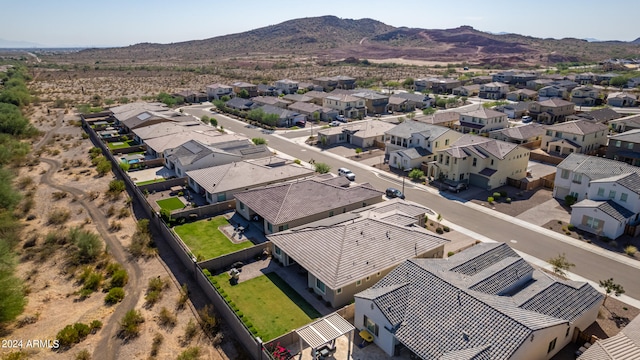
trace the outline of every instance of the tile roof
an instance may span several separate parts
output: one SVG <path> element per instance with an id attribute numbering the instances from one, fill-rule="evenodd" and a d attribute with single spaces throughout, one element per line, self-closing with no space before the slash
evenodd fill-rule
<path id="1" fill-rule="evenodd" d="M 304 180 L 291 183 L 280 184 L 246 191 L 235 194 L 236 198 L 272 224 L 285 224 L 292 221 L 346 206 L 366 202 L 371 199 L 380 199 L 384 193 L 361 185 L 346 188 L 333 185 L 329 183 L 312 180 Z"/>
<path id="2" fill-rule="evenodd" d="M 568 121 L 548 126 L 547 130 L 559 131 L 565 133 L 575 134 L 582 135 L 586 135 L 608 130 L 608 126 L 600 123 L 595 123 L 590 121 L 580 120 L 575 120 L 573 121 Z"/>
<path id="3" fill-rule="evenodd" d="M 629 360 L 640 359 L 640 317 L 636 317 L 617 334 L 610 338 L 598 340 L 581 355 L 577 360 Z"/>
<path id="4" fill-rule="evenodd" d="M 466 134 L 452 143 L 451 148 L 456 147 L 462 147 L 468 152 L 470 152 L 481 155 L 485 157 L 489 154 L 499 159 L 503 159 L 512 151 L 518 147 L 518 145 L 498 140 L 470 134 Z"/>
<path id="5" fill-rule="evenodd" d="M 543 125 L 535 123 L 525 125 L 512 127 L 493 131 L 490 133 L 495 134 L 500 133 L 506 137 L 519 140 L 526 140 L 544 135 L 546 131 L 546 127 Z"/>
<path id="6" fill-rule="evenodd" d="M 619 140 L 623 141 L 636 143 L 640 143 L 640 129 L 635 129 L 627 131 L 626 131 L 622 133 L 611 135 L 609 137 L 609 141 L 614 140 Z"/>
<path id="7" fill-rule="evenodd" d="M 592 208 L 597 209 L 601 211 L 617 221 L 622 222 L 630 218 L 636 214 L 631 211 L 611 200 L 603 201 L 599 201 L 588 199 L 584 199 L 579 202 L 573 205 L 572 204 L 572 208 Z"/>
<path id="8" fill-rule="evenodd" d="M 613 124 L 618 124 L 620 123 L 636 127 L 640 127 L 640 114 L 634 114 L 636 115 L 631 115 L 623 117 L 618 119 L 612 120 L 608 123 Z"/>
<path id="9" fill-rule="evenodd" d="M 354 102 L 359 100 L 359 98 L 346 94 L 333 94 L 331 95 L 326 97 L 326 99 L 328 99 L 343 102 Z"/>
<path id="10" fill-rule="evenodd" d="M 399 124 L 384 133 L 387 135 L 391 135 L 403 138 L 409 138 L 413 134 L 420 133 L 426 138 L 433 140 L 439 137 L 445 133 L 452 130 L 448 128 L 417 121 L 413 120 L 407 120 Z"/>
<path id="11" fill-rule="evenodd" d="M 302 177 L 313 175 L 313 171 L 294 164 L 285 164 L 286 160 L 276 157 L 272 157 L 265 160 L 248 160 L 207 168 L 197 170 L 187 171 L 186 175 L 208 192 L 213 194 L 236 190 L 244 190 L 247 188 L 258 186 L 263 184 L 280 182 Z M 269 160 L 276 166 L 268 166 Z"/>
<path id="12" fill-rule="evenodd" d="M 474 246 L 447 259 L 413 259 L 405 261 L 372 287 L 356 295 L 356 297 L 372 300 L 391 324 L 395 332 L 395 338 L 422 359 L 509 359 L 519 350 L 521 346 L 536 330 L 568 323 L 584 315 L 602 302 L 603 296 L 587 283 L 554 280 L 548 275 L 532 268 L 504 243 L 487 243 Z M 504 296 L 496 296 L 503 289 L 510 289 Z"/>
<path id="13" fill-rule="evenodd" d="M 282 99 L 278 97 L 270 96 L 257 96 L 250 99 L 255 103 L 263 105 L 280 105 L 278 104 L 285 105 L 285 106 L 291 104 L 291 101 L 289 101 Z"/>
<path id="14" fill-rule="evenodd" d="M 636 173 L 625 173 L 605 178 L 590 181 L 593 184 L 614 182 L 630 190 L 635 193 L 640 195 L 640 174 Z"/>
<path id="15" fill-rule="evenodd" d="M 394 97 L 404 99 L 415 102 L 420 103 L 422 103 L 431 99 L 428 95 L 411 93 L 405 92 L 400 92 L 402 93 L 397 93 L 392 95 L 391 97 Z"/>
<path id="16" fill-rule="evenodd" d="M 431 153 L 428 149 L 421 147 L 411 147 L 413 148 L 409 148 L 397 151 L 397 153 L 407 157 L 410 159 L 418 159 L 427 156 L 432 155 L 432 151 Z"/>
<path id="17" fill-rule="evenodd" d="M 570 102 L 557 98 L 554 98 L 550 99 L 538 102 L 541 106 L 550 107 L 572 106 L 576 105 L 571 102 Z"/>
<path id="18" fill-rule="evenodd" d="M 198 131 L 205 132 L 213 130 L 210 126 L 207 126 L 198 121 L 194 121 L 192 122 L 165 122 L 137 128 L 132 130 L 134 134 L 144 141 L 154 138 L 186 132 L 191 132 Z"/>
<path id="19" fill-rule="evenodd" d="M 605 122 L 623 117 L 619 113 L 610 108 L 603 108 L 599 109 L 574 115 L 572 115 L 577 117 L 599 122 Z"/>
<path id="20" fill-rule="evenodd" d="M 628 173 L 640 173 L 640 168 L 619 161 L 598 157 L 574 153 L 570 153 L 557 167 L 559 169 L 564 169 L 586 175 L 592 180 L 607 178 L 616 175 Z"/>
<path id="21" fill-rule="evenodd" d="M 152 149 L 157 153 L 161 153 L 168 149 L 174 148 L 190 140 L 197 140 L 204 144 L 209 145 L 222 142 L 245 139 L 235 134 L 222 133 L 212 128 L 210 131 L 189 131 L 167 135 L 145 140 L 147 147 Z"/>

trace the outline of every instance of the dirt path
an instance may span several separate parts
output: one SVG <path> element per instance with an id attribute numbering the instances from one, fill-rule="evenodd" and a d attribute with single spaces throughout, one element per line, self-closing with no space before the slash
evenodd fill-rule
<path id="1" fill-rule="evenodd" d="M 34 150 L 38 150 L 50 140 L 61 126 L 64 118 L 64 112 L 62 111 L 57 111 L 58 116 L 56 120 L 56 125 L 51 129 L 47 131 L 43 138 L 39 140 L 36 144 L 33 145 Z"/>

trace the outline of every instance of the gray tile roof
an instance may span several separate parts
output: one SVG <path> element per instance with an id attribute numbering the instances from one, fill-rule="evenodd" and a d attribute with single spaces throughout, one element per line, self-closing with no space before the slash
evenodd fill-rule
<path id="1" fill-rule="evenodd" d="M 559 131 L 565 133 L 584 135 L 591 134 L 602 131 L 607 131 L 609 126 L 599 123 L 595 123 L 590 121 L 582 120 L 575 120 L 573 121 L 569 121 L 553 125 L 547 127 L 548 130 Z"/>
<path id="2" fill-rule="evenodd" d="M 412 134 L 420 133 L 427 138 L 432 140 L 436 139 L 445 133 L 453 130 L 443 127 L 413 120 L 407 120 L 399 124 L 384 133 L 391 136 L 391 135 L 403 138 L 410 138 Z"/>
<path id="3" fill-rule="evenodd" d="M 531 123 L 526 125 L 513 127 L 492 131 L 491 133 L 495 134 L 499 133 L 506 137 L 518 140 L 526 140 L 544 135 L 546 131 L 545 125 L 535 123 Z"/>
<path id="4" fill-rule="evenodd" d="M 372 199 L 380 199 L 384 193 L 365 186 L 359 185 L 346 188 L 333 185 L 325 181 L 305 180 L 292 183 L 280 184 L 246 191 L 235 194 L 236 198 L 272 224 L 285 224 L 292 221 L 346 206 L 366 202 Z"/>
<path id="5" fill-rule="evenodd" d="M 557 98 L 554 98 L 538 102 L 541 106 L 550 107 L 551 107 L 574 106 L 575 105 L 571 102 Z"/>
<path id="6" fill-rule="evenodd" d="M 618 113 L 610 108 L 603 108 L 575 115 L 579 118 L 583 118 L 589 120 L 599 122 L 607 122 L 611 120 L 617 119 L 623 116 Z"/>
<path id="7" fill-rule="evenodd" d="M 470 134 L 465 134 L 457 140 L 451 145 L 451 148 L 456 147 L 460 147 L 468 151 L 482 154 L 485 158 L 489 154 L 499 159 L 503 159 L 512 151 L 518 147 L 518 145 L 511 143 Z"/>
<path id="8" fill-rule="evenodd" d="M 427 95 L 421 94 L 407 93 L 403 93 L 405 92 L 401 93 L 393 94 L 391 97 L 399 98 L 419 103 L 422 103 L 429 100 L 431 98 Z"/>
<path id="9" fill-rule="evenodd" d="M 200 131 L 204 132 L 211 131 L 212 127 L 205 125 L 198 121 L 194 121 L 192 122 L 165 122 L 137 128 L 131 131 L 137 136 L 144 141 L 154 138 L 180 133 L 187 132 Z"/>
<path id="10" fill-rule="evenodd" d="M 635 114 L 637 115 L 631 115 L 623 117 L 618 119 L 612 120 L 608 123 L 613 124 L 624 124 L 633 127 L 640 127 L 640 114 Z"/>
<path id="11" fill-rule="evenodd" d="M 482 108 L 480 109 L 460 114 L 462 115 L 460 116 L 466 116 L 479 118 L 486 119 L 490 119 L 498 117 L 503 117 L 506 115 L 503 113 L 492 109 Z"/>
<path id="12" fill-rule="evenodd" d="M 640 317 L 637 317 L 628 324 L 616 335 L 607 339 L 598 340 L 579 357 L 578 360 L 631 360 L 640 359 Z"/>
<path id="13" fill-rule="evenodd" d="M 582 316 L 601 303 L 603 296 L 587 283 L 560 282 L 539 271 L 533 270 L 504 243 L 478 244 L 447 259 L 415 259 L 407 260 L 370 288 L 356 295 L 356 297 L 370 299 L 391 323 L 397 340 L 423 359 L 510 359 L 535 330 L 567 323 Z M 508 295 L 500 296 L 493 295 L 501 288 L 507 288 L 513 284 Z M 523 282 L 515 274 L 515 269 L 524 271 Z M 472 290 L 469 286 L 474 286 L 488 292 Z M 482 282 L 475 281 L 479 277 L 483 278 Z"/>
<path id="14" fill-rule="evenodd" d="M 636 143 L 640 143 L 640 129 L 632 129 L 634 130 L 625 131 L 625 132 L 609 136 L 609 141 L 613 140 L 617 140 Z"/>
<path id="15" fill-rule="evenodd" d="M 266 237 L 303 267 L 332 289 L 337 289 L 353 283 L 359 280 L 395 266 L 408 259 L 430 251 L 444 245 L 448 240 L 417 226 L 403 226 L 372 218 L 360 218 L 349 222 L 326 227 L 311 228 L 305 226 L 270 235 Z"/>
<path id="16" fill-rule="evenodd" d="M 559 169 L 565 169 L 570 171 L 588 176 L 591 180 L 595 180 L 604 178 L 608 178 L 614 175 L 618 175 L 628 173 L 640 173 L 640 168 L 618 161 L 604 158 L 574 153 L 570 153 L 557 167 Z"/>
<path id="17" fill-rule="evenodd" d="M 603 201 L 598 201 L 589 199 L 585 199 L 573 205 L 572 204 L 572 208 L 592 208 L 597 209 L 608 215 L 617 221 L 622 222 L 630 218 L 636 214 L 611 200 Z"/>
<path id="18" fill-rule="evenodd" d="M 246 139 L 242 138 L 238 135 L 225 133 L 223 134 L 211 127 L 209 131 L 191 131 L 176 133 L 145 140 L 146 145 L 158 153 L 161 153 L 168 149 L 174 148 L 190 140 L 197 140 L 204 144 L 210 145 L 228 141 Z"/>
<path id="19" fill-rule="evenodd" d="M 411 159 L 418 159 L 423 157 L 426 156 L 432 155 L 432 153 L 427 149 L 420 147 L 414 147 L 398 151 L 398 153 L 403 155 Z"/>

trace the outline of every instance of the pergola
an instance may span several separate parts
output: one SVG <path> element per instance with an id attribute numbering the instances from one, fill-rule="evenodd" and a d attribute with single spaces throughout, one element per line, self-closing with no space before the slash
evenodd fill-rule
<path id="1" fill-rule="evenodd" d="M 325 317 L 317 320 L 301 328 L 296 330 L 296 332 L 299 336 L 300 340 L 300 349 L 303 349 L 303 341 L 312 348 L 312 354 L 316 354 L 316 350 L 320 347 L 338 338 L 355 330 L 354 326 L 337 313 L 333 313 Z M 352 337 L 351 334 L 348 338 L 348 349 L 347 360 L 350 356 Z"/>

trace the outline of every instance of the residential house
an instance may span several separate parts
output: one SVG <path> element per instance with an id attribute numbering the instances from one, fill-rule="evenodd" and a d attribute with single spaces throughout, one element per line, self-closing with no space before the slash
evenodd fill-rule
<path id="1" fill-rule="evenodd" d="M 529 145 L 528 148 L 539 148 L 543 136 L 546 132 L 546 127 L 547 126 L 535 123 L 531 123 L 525 125 L 512 127 L 496 130 L 489 132 L 489 137 L 494 139 L 521 145 Z"/>
<path id="2" fill-rule="evenodd" d="M 258 93 L 257 86 L 253 84 L 245 82 L 239 81 L 241 82 L 235 82 L 231 84 L 233 91 L 236 95 L 237 96 L 239 96 L 242 91 L 245 90 L 248 95 L 248 97 L 254 97 L 258 96 Z"/>
<path id="3" fill-rule="evenodd" d="M 171 111 L 164 103 L 155 102 L 151 103 L 143 102 L 133 102 L 131 103 L 125 104 L 112 107 L 107 110 L 110 112 L 110 118 L 116 122 L 116 125 L 120 121 L 131 117 L 146 111 L 162 112 Z"/>
<path id="4" fill-rule="evenodd" d="M 448 128 L 417 121 L 413 120 L 406 120 L 385 132 L 385 157 L 391 167 L 405 169 L 419 168 L 423 162 L 430 162 L 435 160 L 435 152 L 448 147 L 463 135 L 458 132 Z"/>
<path id="5" fill-rule="evenodd" d="M 374 189 L 368 184 L 343 187 L 318 179 L 309 179 L 293 182 L 283 183 L 236 193 L 236 212 L 248 220 L 253 220 L 257 217 L 261 222 L 264 234 L 271 234 L 291 229 L 340 214 L 348 212 L 383 201 L 382 192 Z"/>
<path id="6" fill-rule="evenodd" d="M 595 74 L 591 72 L 585 72 L 587 73 L 583 73 L 575 75 L 575 82 L 580 83 L 578 84 L 583 85 L 594 84 L 596 80 L 595 79 Z"/>
<path id="7" fill-rule="evenodd" d="M 367 112 L 364 99 L 358 98 L 351 95 L 343 94 L 336 94 L 325 97 L 323 101 L 323 107 L 331 108 L 337 110 L 339 114 L 351 118 L 363 117 L 366 116 Z"/>
<path id="8" fill-rule="evenodd" d="M 516 103 L 512 103 L 498 106 L 494 108 L 497 111 L 502 112 L 506 114 L 508 118 L 513 119 L 520 118 L 528 113 L 530 108 L 531 102 L 518 102 Z"/>
<path id="9" fill-rule="evenodd" d="M 600 85 L 609 85 L 609 82 L 614 78 L 619 76 L 618 74 L 612 73 L 607 73 L 603 74 L 595 74 L 595 82 Z"/>
<path id="10" fill-rule="evenodd" d="M 615 92 L 609 94 L 607 98 L 607 104 L 611 106 L 618 107 L 633 107 L 637 106 L 637 96 L 629 93 L 623 92 Z"/>
<path id="11" fill-rule="evenodd" d="M 333 307 L 341 307 L 352 302 L 355 294 L 370 287 L 408 258 L 441 258 L 444 254 L 444 245 L 449 241 L 425 229 L 423 225 L 425 216 L 435 216 L 434 212 L 421 205 L 398 199 L 377 203 L 367 208 L 345 213 L 299 227 L 266 236 L 273 244 L 272 256 L 286 266 L 296 264 L 306 271 L 308 288 Z"/>
<path id="12" fill-rule="evenodd" d="M 460 80 L 454 79 L 443 78 L 439 79 L 433 79 L 431 85 L 431 89 L 434 93 L 441 94 L 451 94 L 453 89 L 458 87 L 462 85 Z"/>
<path id="13" fill-rule="evenodd" d="M 288 79 L 283 79 L 275 82 L 275 87 L 283 94 L 293 94 L 297 92 L 299 87 L 299 82 Z"/>
<path id="14" fill-rule="evenodd" d="M 278 116 L 278 118 L 276 121 L 276 127 L 305 126 L 306 122 L 306 115 L 295 112 L 287 109 L 274 106 L 270 105 L 264 105 L 260 107 L 264 112 L 266 114 L 274 114 Z"/>
<path id="15" fill-rule="evenodd" d="M 258 105 L 268 105 L 285 109 L 293 102 L 277 97 L 267 96 L 256 96 L 258 97 L 254 97 L 250 100 L 254 103 Z"/>
<path id="16" fill-rule="evenodd" d="M 312 176 L 314 171 L 277 156 L 254 160 L 248 160 L 196 170 L 187 171 L 187 184 L 197 193 L 203 195 L 208 203 L 212 204 L 233 199 L 235 193 L 255 188 Z"/>
<path id="17" fill-rule="evenodd" d="M 589 154 L 593 153 L 601 147 L 607 144 L 608 127 L 606 125 L 583 120 L 574 120 L 548 126 L 542 140 L 541 148 L 548 153 L 556 154 L 560 156 L 564 156 L 573 153 Z"/>
<path id="18" fill-rule="evenodd" d="M 482 243 L 474 246 L 446 259 L 408 259 L 371 287 L 355 295 L 354 326 L 360 330 L 365 330 L 372 335 L 374 343 L 388 355 L 393 356 L 408 350 L 412 358 L 428 360 L 435 359 L 508 359 L 545 360 L 550 359 L 595 321 L 604 296 L 586 282 L 561 280 L 533 267 L 505 243 Z"/>
<path id="19" fill-rule="evenodd" d="M 491 76 L 476 76 L 471 79 L 473 84 L 483 84 L 488 83 L 493 81 L 493 77 Z"/>
<path id="20" fill-rule="evenodd" d="M 610 121 L 623 117 L 619 113 L 614 110 L 610 108 L 604 108 L 598 109 L 586 112 L 579 113 L 572 115 L 567 116 L 565 119 L 566 121 L 579 120 L 585 120 L 593 122 L 597 122 L 606 124 Z"/>
<path id="21" fill-rule="evenodd" d="M 514 84 L 518 86 L 526 86 L 527 82 L 533 80 L 535 80 L 538 76 L 539 75 L 535 72 L 518 72 L 513 75 L 511 81 L 509 81 L 509 84 Z"/>
<path id="22" fill-rule="evenodd" d="M 409 106 L 409 102 L 407 99 L 399 97 L 391 96 L 390 95 L 388 102 L 388 104 L 387 111 L 391 113 L 396 112 L 403 112 L 414 111 L 415 109 Z"/>
<path id="23" fill-rule="evenodd" d="M 619 161 L 581 154 L 573 153 L 563 160 L 557 167 L 557 171 L 554 184 L 553 196 L 558 199 L 563 199 L 568 195 L 574 196 L 578 202 L 589 197 L 589 189 L 591 181 L 608 178 L 619 175 L 640 172 L 640 168 Z"/>
<path id="24" fill-rule="evenodd" d="M 532 102 L 529 109 L 529 114 L 540 123 L 551 124 L 564 121 L 566 116 L 575 113 L 575 104 L 561 99 L 551 99 L 542 101 Z"/>
<path id="25" fill-rule="evenodd" d="M 351 89 L 355 89 L 356 85 L 356 79 L 351 77 L 345 76 L 335 76 L 331 77 L 321 77 L 313 79 L 313 83 L 323 87 L 324 91 L 329 92 L 335 89 L 343 89 L 347 90 Z"/>
<path id="26" fill-rule="evenodd" d="M 631 115 L 620 118 L 613 120 L 609 120 L 609 124 L 615 132 L 624 132 L 630 130 L 636 129 L 640 129 L 640 113 L 635 115 Z"/>
<path id="27" fill-rule="evenodd" d="M 480 85 L 479 93 L 479 97 L 485 99 L 489 99 L 496 100 L 503 99 L 509 91 L 509 85 L 503 83 L 497 82 L 493 82 L 489 83 Z"/>
<path id="28" fill-rule="evenodd" d="M 553 85 L 556 85 L 567 89 L 569 92 L 580 85 L 580 84 L 575 81 L 568 79 L 562 79 L 558 80 L 554 80 Z"/>
<path id="29" fill-rule="evenodd" d="M 280 93 L 279 89 L 272 85 L 264 84 L 258 84 L 257 87 L 258 96 L 278 96 L 281 94 Z"/>
<path id="30" fill-rule="evenodd" d="M 506 114 L 495 110 L 489 109 L 483 107 L 483 108 L 469 112 L 463 113 L 460 114 L 460 123 L 458 130 L 464 133 L 486 133 L 490 131 L 503 128 L 508 127 L 508 122 Z"/>
<path id="31" fill-rule="evenodd" d="M 570 93 L 568 89 L 559 85 L 551 85 L 542 87 L 538 91 L 538 96 L 540 101 L 548 100 L 553 98 L 568 99 Z"/>
<path id="32" fill-rule="evenodd" d="M 414 118 L 414 120 L 425 123 L 433 125 L 437 125 L 447 127 L 452 129 L 459 123 L 460 113 L 450 110 L 445 111 L 438 111 L 431 115 L 417 114 Z"/>
<path id="33" fill-rule="evenodd" d="M 419 78 L 414 80 L 414 86 L 416 91 L 423 92 L 431 89 L 431 85 L 433 81 L 435 78 L 431 77 L 429 78 Z"/>
<path id="34" fill-rule="evenodd" d="M 594 87 L 590 86 L 581 86 L 572 90 L 571 95 L 571 101 L 575 104 L 579 106 L 593 106 L 600 105 L 602 101 L 600 98 L 600 90 Z"/>
<path id="35" fill-rule="evenodd" d="M 164 122 L 137 128 L 132 131 L 134 138 L 134 140 L 141 144 L 146 144 L 147 140 L 175 134 L 184 133 L 195 132 L 199 131 L 204 132 L 213 131 L 213 128 L 205 125 L 199 121 L 181 122 Z"/>
<path id="36" fill-rule="evenodd" d="M 284 96 L 283 95 L 282 99 L 290 102 L 290 103 L 301 102 L 311 103 L 313 100 L 313 98 L 306 95 L 298 94 L 289 94 Z"/>
<path id="37" fill-rule="evenodd" d="M 254 103 L 252 99 L 247 99 L 239 97 L 235 97 L 225 102 L 226 106 L 232 109 L 244 111 L 248 111 L 260 105 Z"/>
<path id="38" fill-rule="evenodd" d="M 337 81 L 337 85 L 336 88 L 341 89 L 348 90 L 355 89 L 356 85 L 356 79 L 352 77 L 341 75 L 337 75 L 339 76 L 332 77 Z"/>
<path id="39" fill-rule="evenodd" d="M 553 85 L 551 84 L 555 81 L 551 79 L 535 79 L 527 81 L 526 86 L 527 89 L 533 90 L 537 91 L 546 86 Z"/>
<path id="40" fill-rule="evenodd" d="M 496 82 L 507 83 L 511 82 L 511 81 L 516 73 L 516 70 L 509 70 L 507 71 L 503 71 L 493 74 L 492 75 L 492 82 Z"/>
<path id="41" fill-rule="evenodd" d="M 326 97 L 330 96 L 329 93 L 328 93 L 321 91 L 312 90 L 305 93 L 304 95 L 311 98 L 311 102 L 317 105 L 322 106 Z"/>
<path id="42" fill-rule="evenodd" d="M 203 92 L 198 92 L 191 90 L 184 90 L 171 94 L 175 98 L 181 98 L 187 103 L 197 103 L 204 102 L 209 100 L 208 94 Z"/>
<path id="43" fill-rule="evenodd" d="M 639 87 L 640 85 L 640 77 L 636 77 L 629 79 L 627 82 L 627 88 L 633 89 Z"/>
<path id="44" fill-rule="evenodd" d="M 525 89 L 519 89 L 517 90 L 506 93 L 506 99 L 512 101 L 527 101 L 536 100 L 539 93 L 533 90 Z"/>
<path id="45" fill-rule="evenodd" d="M 224 96 L 228 96 L 230 97 L 234 96 L 233 87 L 223 84 L 217 83 L 216 84 L 206 85 L 206 90 L 209 100 L 216 100 L 220 99 Z"/>
<path id="46" fill-rule="evenodd" d="M 467 183 L 488 190 L 507 184 L 508 178 L 519 180 L 525 178 L 529 159 L 529 149 L 518 145 L 481 136 L 465 134 L 447 147 L 436 151 L 437 161 L 427 164 L 427 173 L 442 180 Z"/>
<path id="47" fill-rule="evenodd" d="M 245 138 L 236 134 L 222 133 L 211 127 L 209 131 L 198 130 L 173 133 L 157 137 L 146 139 L 144 142 L 147 147 L 147 153 L 155 157 L 164 157 L 164 151 L 185 143 L 191 140 L 195 140 L 207 145 L 216 146 L 214 144 L 243 139 Z"/>
<path id="48" fill-rule="evenodd" d="M 452 94 L 455 95 L 469 97 L 478 95 L 480 90 L 480 85 L 478 84 L 472 84 L 468 85 L 465 85 L 457 87 L 453 89 L 452 90 Z"/>
<path id="49" fill-rule="evenodd" d="M 373 147 L 376 142 L 383 144 L 385 133 L 397 125 L 379 120 L 365 120 L 351 123 L 341 126 L 324 128 L 318 131 L 318 138 L 321 144 L 332 145 L 342 143 L 346 143 L 362 149 Z"/>
<path id="50" fill-rule="evenodd" d="M 338 114 L 338 111 L 330 108 L 326 108 L 317 105 L 313 103 L 303 102 L 296 102 L 288 106 L 288 109 L 294 112 L 305 115 L 307 121 L 317 121 L 315 120 L 329 121 L 335 119 Z"/>
<path id="51" fill-rule="evenodd" d="M 322 87 L 311 82 L 299 82 L 298 84 L 299 90 L 307 91 L 311 91 L 315 90 L 319 91 L 323 91 L 323 89 Z"/>
<path id="52" fill-rule="evenodd" d="M 609 136 L 607 151 L 605 157 L 611 159 L 623 162 L 635 166 L 640 166 L 640 129 L 636 129 Z"/>
<path id="53" fill-rule="evenodd" d="M 391 97 L 406 99 L 407 101 L 405 104 L 405 111 L 412 111 L 416 109 L 423 109 L 432 106 L 433 100 L 429 95 L 425 94 L 420 94 L 405 92 L 402 92 L 391 95 Z"/>
<path id="54" fill-rule="evenodd" d="M 196 140 L 191 140 L 171 149 L 164 150 L 165 165 L 169 170 L 174 170 L 178 177 L 184 177 L 188 171 L 212 167 L 250 159 L 269 157 L 273 154 L 266 145 L 254 145 L 249 139 L 243 139 L 212 145 L 208 145 Z"/>
<path id="55" fill-rule="evenodd" d="M 634 319 L 621 329 L 619 333 L 608 338 L 603 339 L 599 339 L 583 352 L 578 358 L 578 360 L 623 360 L 636 358 L 640 359 L 640 317 L 636 316 Z"/>
<path id="56" fill-rule="evenodd" d="M 174 111 L 166 111 L 158 112 L 146 110 L 138 113 L 137 110 L 135 115 L 117 122 L 117 125 L 120 125 L 123 133 L 128 133 L 135 129 L 165 122 L 172 122 L 176 123 L 181 122 L 188 122 L 193 121 L 193 118 Z"/>
<path id="57" fill-rule="evenodd" d="M 372 115 L 379 114 L 383 114 L 387 112 L 387 108 L 389 101 L 389 96 L 372 91 L 364 91 L 360 92 L 355 92 L 351 94 L 357 98 L 363 99 L 367 112 L 367 114 Z"/>

